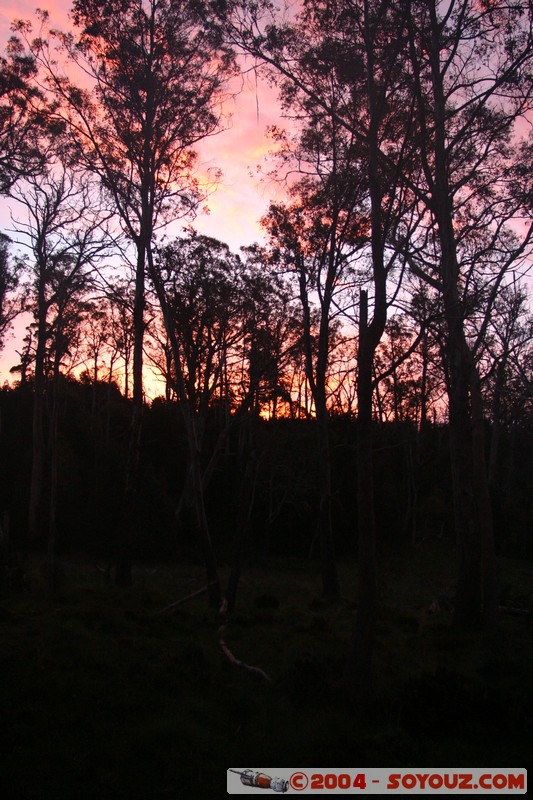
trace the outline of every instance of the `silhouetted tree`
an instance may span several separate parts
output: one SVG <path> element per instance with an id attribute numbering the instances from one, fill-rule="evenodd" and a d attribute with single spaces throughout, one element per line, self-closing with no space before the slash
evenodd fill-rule
<path id="1" fill-rule="evenodd" d="M 5 336 L 15 318 L 22 311 L 22 297 L 15 297 L 15 293 L 18 287 L 20 276 L 19 267 L 20 265 L 18 261 L 13 262 L 10 256 L 10 241 L 8 237 L 0 233 L 0 352 L 4 346 Z"/>
<path id="2" fill-rule="evenodd" d="M 55 543 L 55 521 L 57 478 L 57 392 L 61 364 L 71 345 L 73 333 L 81 320 L 79 303 L 88 289 L 88 272 L 97 259 L 106 251 L 106 235 L 99 227 L 101 222 L 93 187 L 82 179 L 80 173 L 64 165 L 59 157 L 39 176 L 31 177 L 15 184 L 10 193 L 24 210 L 25 216 L 16 217 L 15 228 L 30 253 L 25 263 L 29 274 L 28 309 L 34 317 L 33 448 L 28 530 L 30 542 L 48 527 L 50 567 L 52 577 Z M 43 495 L 49 467 L 49 511 L 45 512 Z M 47 393 L 50 400 L 50 410 L 48 432 L 45 419 Z"/>
<path id="3" fill-rule="evenodd" d="M 494 623 L 497 608 L 492 521 L 485 457 L 483 411 L 476 354 L 499 290 L 511 265 L 523 255 L 532 235 L 531 225 L 519 239 L 507 233 L 506 223 L 524 209 L 524 181 L 508 180 L 513 171 L 513 131 L 516 120 L 530 108 L 532 90 L 531 6 L 521 2 L 511 7 L 502 2 L 481 3 L 465 0 L 444 5 L 434 0 L 409 5 L 410 64 L 416 108 L 421 171 L 413 188 L 429 216 L 425 221 L 427 247 L 417 270 L 441 295 L 444 321 L 444 355 L 448 379 L 449 415 L 456 533 L 461 554 L 455 617 L 459 626 L 472 629 L 478 625 L 482 606 L 486 624 Z M 470 338 L 466 321 L 476 319 L 478 334 Z"/>
<path id="4" fill-rule="evenodd" d="M 247 541 L 251 540 L 254 503 L 261 465 L 265 454 L 258 441 L 259 416 L 266 415 L 271 419 L 276 419 L 278 402 L 282 401 L 292 411 L 292 400 L 287 372 L 292 369 L 294 352 L 300 349 L 301 325 L 291 288 L 285 279 L 275 270 L 266 248 L 255 246 L 243 249 L 245 257 L 240 285 L 241 305 L 240 336 L 235 349 L 237 357 L 235 369 L 228 371 L 228 378 L 237 379 L 234 394 L 237 402 L 234 413 L 234 424 L 237 429 L 237 455 L 239 470 L 237 521 L 232 543 L 232 559 L 226 594 L 228 609 L 232 610 L 235 606 L 241 571 L 242 553 Z"/>
<path id="5" fill-rule="evenodd" d="M 384 338 L 377 351 L 374 370 L 375 398 L 376 412 L 381 422 L 392 421 L 397 423 L 410 422 L 422 428 L 428 418 L 428 413 L 443 393 L 442 386 L 444 379 L 440 362 L 439 350 L 435 346 L 435 338 L 433 329 L 441 314 L 432 319 L 427 316 L 429 309 L 425 307 L 421 316 L 420 296 L 414 296 L 409 313 L 397 313 L 388 320 Z"/>
<path id="6" fill-rule="evenodd" d="M 37 70 L 34 58 L 26 52 L 17 37 L 12 37 L 7 44 L 5 55 L 0 56 L 0 193 L 7 193 L 19 177 L 38 173 L 46 159 L 41 135 L 49 109 L 43 99 L 43 94 L 34 81 Z"/>
<path id="7" fill-rule="evenodd" d="M 304 104 L 324 112 L 360 147 L 367 198 L 367 214 L 370 224 L 369 267 L 370 289 L 361 290 L 358 320 L 357 384 L 358 448 L 357 479 L 359 547 L 359 568 L 358 609 L 352 650 L 346 675 L 350 691 L 363 697 L 370 676 L 377 603 L 373 472 L 372 467 L 372 432 L 373 358 L 385 327 L 387 312 L 387 280 L 398 262 L 394 252 L 387 252 L 387 245 L 399 221 L 399 213 L 407 198 L 401 180 L 409 152 L 412 103 L 404 71 L 406 32 L 405 7 L 392 2 L 375 3 L 368 0 L 359 5 L 344 1 L 335 5 L 318 0 L 306 4 L 293 21 L 278 24 L 264 13 L 268 4 L 254 3 L 238 5 L 227 25 L 229 38 L 264 64 L 280 83 L 287 107 L 294 105 L 300 113 Z"/>
<path id="8" fill-rule="evenodd" d="M 273 204 L 263 222 L 270 236 L 272 247 L 279 251 L 279 258 L 284 268 L 293 272 L 298 285 L 302 319 L 302 341 L 304 346 L 306 375 L 313 400 L 318 427 L 317 452 L 319 471 L 319 500 L 318 529 L 321 553 L 323 597 L 334 599 L 339 597 L 340 589 L 336 566 L 331 511 L 332 499 L 328 396 L 328 371 L 331 355 L 334 320 L 342 311 L 342 287 L 348 276 L 353 259 L 367 238 L 367 221 L 357 206 L 362 202 L 360 181 L 356 175 L 349 147 L 330 120 L 312 120 L 310 128 L 306 128 L 293 156 L 307 164 L 310 176 L 291 186 L 291 195 L 296 198 L 290 205 Z M 313 331 L 312 297 L 318 297 L 318 312 L 316 320 L 316 338 Z M 285 150 L 284 161 L 289 157 Z"/>
<path id="9" fill-rule="evenodd" d="M 164 325 L 172 358 L 172 374 L 166 377 L 171 380 L 184 420 L 188 444 L 188 470 L 184 497 L 193 506 L 195 525 L 206 568 L 210 601 L 214 606 L 221 601 L 220 585 L 205 504 L 205 476 L 202 464 L 203 441 L 207 411 L 223 380 L 228 349 L 240 334 L 239 324 L 240 308 L 240 259 L 232 254 L 227 246 L 216 240 L 193 233 L 188 237 L 177 240 L 162 248 L 150 272 L 150 278 L 163 314 Z"/>
<path id="10" fill-rule="evenodd" d="M 141 425 L 143 405 L 143 349 L 145 326 L 145 278 L 147 268 L 153 269 L 152 249 L 155 233 L 172 220 L 193 212 L 204 193 L 194 176 L 195 154 L 192 148 L 199 140 L 219 130 L 221 122 L 220 102 L 223 83 L 232 68 L 232 54 L 224 47 L 216 27 L 206 23 L 207 4 L 182 2 L 178 0 L 125 0 L 119 3 L 75 0 L 72 17 L 77 33 L 60 35 L 64 54 L 84 71 L 89 88 L 80 88 L 60 73 L 45 41 L 39 41 L 36 56 L 40 68 L 45 71 L 48 89 L 62 106 L 58 114 L 66 122 L 81 165 L 98 174 L 135 252 L 134 344 L 133 349 L 133 414 L 126 482 L 127 505 L 132 511 L 130 523 L 125 530 L 116 576 L 119 584 L 131 583 L 131 527 L 136 524 L 135 502 L 138 492 Z"/>
<path id="11" fill-rule="evenodd" d="M 116 357 L 123 365 L 122 369 L 118 368 L 123 375 L 122 381 L 124 396 L 129 399 L 130 393 L 133 352 L 135 338 L 133 322 L 133 315 L 135 300 L 134 288 L 127 280 L 116 278 L 106 285 L 104 290 L 109 306 L 109 345 L 111 351 L 108 380 L 112 381 L 115 374 L 114 370 Z"/>
<path id="12" fill-rule="evenodd" d="M 485 337 L 479 366 L 486 399 L 487 415 L 491 422 L 488 478 L 492 491 L 498 490 L 498 468 L 501 430 L 509 430 L 513 424 L 531 412 L 533 397 L 532 371 L 533 357 L 533 318 L 529 309 L 527 292 L 518 284 L 503 287 L 494 305 Z"/>
<path id="13" fill-rule="evenodd" d="M 239 412 L 249 411 L 256 417 L 262 414 L 274 419 L 277 415 L 279 405 L 289 406 L 289 413 L 292 413 L 292 396 L 290 388 L 295 355 L 301 352 L 301 321 L 293 288 L 285 276 L 281 274 L 268 249 L 255 245 L 243 249 L 245 260 L 241 281 L 242 305 L 242 333 L 233 374 L 236 385 L 235 398 Z"/>

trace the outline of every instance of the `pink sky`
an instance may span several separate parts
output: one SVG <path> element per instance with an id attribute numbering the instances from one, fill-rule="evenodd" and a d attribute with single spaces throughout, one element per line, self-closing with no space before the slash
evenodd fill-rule
<path id="1" fill-rule="evenodd" d="M 206 141 L 199 149 L 202 163 L 223 170 L 223 178 L 215 193 L 209 200 L 210 215 L 197 217 L 195 225 L 198 229 L 225 241 L 234 249 L 257 240 L 261 235 L 257 221 L 267 208 L 268 202 L 267 187 L 261 183 L 255 169 L 270 147 L 265 135 L 266 127 L 280 120 L 275 90 L 261 83 L 257 87 L 250 81 L 246 81 L 243 90 L 229 105 L 228 111 L 232 116 L 231 127 Z M 35 0 L 11 1 L 0 9 L 0 45 L 4 44 L 10 34 L 10 25 L 14 19 L 34 19 Z M 43 7 L 49 11 L 51 26 L 68 27 L 68 2 L 64 0 L 55 0 L 54 4 L 44 3 Z"/>
<path id="2" fill-rule="evenodd" d="M 216 136 L 210 138 L 198 148 L 202 168 L 212 167 L 223 170 L 222 180 L 208 201 L 209 214 L 200 214 L 192 224 L 201 232 L 225 241 L 235 251 L 262 238 L 258 221 L 267 208 L 269 200 L 276 190 L 271 184 L 261 182 L 257 169 L 271 146 L 265 135 L 266 127 L 280 121 L 275 90 L 261 83 L 256 87 L 254 82 L 247 80 L 242 91 L 230 102 L 227 111 L 232 115 L 230 127 Z M 0 7 L 0 45 L 2 49 L 10 34 L 10 26 L 14 19 L 34 19 L 35 0 L 11 0 Z M 51 25 L 66 28 L 68 24 L 68 1 L 57 0 L 41 5 L 49 11 Z M 0 355 L 0 385 L 7 378 L 9 369 L 17 358 L 14 354 L 21 330 Z M 6 199 L 0 199 L 0 229 L 9 234 L 9 216 Z M 182 223 L 170 227 L 166 234 L 180 233 Z M 19 324 L 16 328 L 25 328 Z"/>

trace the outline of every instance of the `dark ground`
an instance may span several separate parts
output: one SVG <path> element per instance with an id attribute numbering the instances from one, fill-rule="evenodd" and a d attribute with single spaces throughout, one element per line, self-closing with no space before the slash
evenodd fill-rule
<path id="1" fill-rule="evenodd" d="M 499 630 L 489 637 L 460 635 L 453 631 L 447 597 L 453 596 L 454 557 L 450 543 L 437 539 L 381 559 L 381 602 L 374 697 L 365 715 L 347 707 L 339 682 L 353 622 L 354 563 L 341 564 L 344 601 L 334 606 L 321 602 L 318 568 L 312 561 L 280 560 L 246 567 L 237 606 L 223 637 L 236 657 L 267 671 L 273 682 L 226 663 L 218 648 L 219 617 L 201 596 L 158 616 L 160 609 L 204 586 L 201 566 L 139 566 L 132 590 L 119 591 L 106 581 L 98 566 L 75 560 L 66 563 L 59 591 L 50 597 L 38 560 L 34 561 L 21 588 L 0 597 L 0 787 L 3 798 L 44 800 L 156 800 L 166 798 L 214 798 L 226 796 L 226 768 L 237 765 L 387 767 L 528 767 L 533 737 L 533 650 L 531 614 L 501 614 Z M 501 601 L 507 608 L 531 610 L 533 564 L 505 558 L 501 561 Z"/>

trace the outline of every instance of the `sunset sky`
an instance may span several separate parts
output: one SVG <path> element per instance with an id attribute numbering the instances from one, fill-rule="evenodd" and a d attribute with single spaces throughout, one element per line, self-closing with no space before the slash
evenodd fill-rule
<path id="1" fill-rule="evenodd" d="M 243 87 L 229 103 L 226 111 L 231 117 L 227 129 L 205 141 L 198 149 L 200 170 L 211 168 L 221 169 L 223 174 L 220 183 L 208 200 L 209 214 L 199 214 L 193 224 L 200 232 L 219 238 L 237 252 L 240 247 L 262 239 L 258 221 L 277 190 L 270 182 L 261 180 L 257 167 L 264 164 L 264 158 L 272 145 L 266 137 L 266 127 L 279 121 L 279 110 L 275 90 L 249 77 L 242 81 Z M 10 26 L 14 19 L 33 19 L 37 0 L 20 0 L 16 3 L 11 0 L 0 7 L 0 41 L 2 49 L 10 34 Z M 65 28 L 69 26 L 67 0 L 56 0 L 52 3 L 44 3 L 40 6 L 49 11 L 51 26 Z M 15 345 L 12 340 L 0 355 L 0 385 L 7 378 L 13 359 Z M 0 229 L 9 235 L 10 220 L 7 200 L 0 198 Z M 177 223 L 167 232 L 179 234 L 183 223 Z M 235 88 L 240 90 L 240 78 Z M 18 324 L 17 328 L 24 330 L 24 325 Z"/>

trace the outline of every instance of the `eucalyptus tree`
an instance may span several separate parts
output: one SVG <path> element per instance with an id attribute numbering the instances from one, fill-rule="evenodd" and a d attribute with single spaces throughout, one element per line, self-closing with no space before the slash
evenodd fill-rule
<path id="1" fill-rule="evenodd" d="M 135 290 L 131 282 L 121 277 L 116 276 L 104 286 L 105 303 L 109 306 L 110 319 L 109 323 L 110 333 L 110 347 L 111 353 L 109 373 L 108 377 L 110 382 L 113 378 L 115 365 L 121 363 L 123 367 L 117 367 L 117 378 L 122 374 L 123 393 L 126 398 L 130 397 L 131 376 L 135 335 L 133 320 L 135 301 Z"/>
<path id="2" fill-rule="evenodd" d="M 47 103 L 42 92 L 34 81 L 37 71 L 35 59 L 26 52 L 21 42 L 15 37 L 10 37 L 4 52 L 0 57 L 0 194 L 8 194 L 20 178 L 38 175 L 48 159 L 46 136 L 42 136 L 46 129 L 59 134 L 61 125 L 50 128 L 48 115 L 52 108 Z M 21 310 L 20 304 L 14 301 L 13 294 L 19 282 L 18 261 L 9 258 L 9 238 L 2 234 L 0 238 L 0 349 L 3 345 L 3 338 L 13 319 Z"/>
<path id="3" fill-rule="evenodd" d="M 26 52 L 17 37 L 12 37 L 7 43 L 5 54 L 0 57 L 0 193 L 6 193 L 21 176 L 35 174 L 45 161 L 42 146 L 41 132 L 45 121 L 47 108 L 42 93 L 34 81 L 37 69 L 34 58 Z"/>
<path id="4" fill-rule="evenodd" d="M 100 378 L 100 372 L 102 365 L 102 360 L 107 349 L 111 338 L 111 306 L 99 297 L 98 301 L 90 300 L 85 304 L 84 313 L 84 360 L 86 364 L 86 372 L 95 388 Z"/>
<path id="5" fill-rule="evenodd" d="M 228 358 L 228 383 L 233 386 L 232 395 L 233 404 L 232 427 L 237 444 L 236 453 L 239 470 L 237 515 L 232 544 L 232 559 L 225 598 L 230 611 L 235 607 L 241 571 L 242 553 L 252 534 L 252 515 L 257 487 L 265 460 L 265 447 L 258 433 L 261 417 L 276 419 L 279 407 L 293 409 L 291 382 L 295 359 L 301 350 L 301 316 L 291 283 L 273 260 L 268 248 L 255 245 L 241 249 L 244 255 L 239 288 L 241 299 L 240 334 Z"/>
<path id="6" fill-rule="evenodd" d="M 324 598 L 337 599 L 341 592 L 336 566 L 334 538 L 332 523 L 332 495 L 328 397 L 328 378 L 335 321 L 341 316 L 346 298 L 343 288 L 351 279 L 354 259 L 368 240 L 368 219 L 363 208 L 363 181 L 357 171 L 352 143 L 344 137 L 335 122 L 309 109 L 309 115 L 315 118 L 307 123 L 293 152 L 283 151 L 283 162 L 287 163 L 290 156 L 298 163 L 298 169 L 309 173 L 290 187 L 291 202 L 287 204 L 272 204 L 262 223 L 269 234 L 274 257 L 280 261 L 280 266 L 294 275 L 301 306 L 302 341 L 305 354 L 305 370 L 312 397 L 317 423 L 317 450 L 319 485 L 318 531 L 321 554 L 322 588 Z M 312 313 L 313 299 L 317 302 L 317 315 Z"/>
<path id="7" fill-rule="evenodd" d="M 12 187 L 11 195 L 22 211 L 14 215 L 13 224 L 20 244 L 28 250 L 25 260 L 27 288 L 27 310 L 33 314 L 34 322 L 32 461 L 28 529 L 30 541 L 48 528 L 49 555 L 52 579 L 55 547 L 57 472 L 58 385 L 62 362 L 72 343 L 72 337 L 81 322 L 81 303 L 85 298 L 90 285 L 92 267 L 108 251 L 109 243 L 99 206 L 97 187 L 84 179 L 84 175 L 60 159 L 66 154 L 59 152 L 57 156 L 40 175 L 26 178 Z M 49 485 L 48 510 L 44 508 L 45 488 Z"/>
<path id="8" fill-rule="evenodd" d="M 476 358 L 497 298 L 509 272 L 527 255 L 533 231 L 532 224 L 509 226 L 528 213 L 527 186 L 531 179 L 531 167 L 517 161 L 528 148 L 516 141 L 516 125 L 531 109 L 533 86 L 532 12 L 530 3 L 491 2 L 422 0 L 408 4 L 409 61 L 416 112 L 416 142 L 420 167 L 418 174 L 409 176 L 420 207 L 420 236 L 406 236 L 417 255 L 410 258 L 410 267 L 440 296 L 444 318 L 443 337 L 448 386 L 455 525 L 460 554 L 460 564 L 455 618 L 460 627 L 476 628 L 482 608 L 486 623 L 493 624 L 497 608 L 492 523 L 484 449 L 483 407 Z"/>
<path id="9" fill-rule="evenodd" d="M 209 4 L 174 0 L 121 0 L 117 3 L 94 0 L 75 0 L 72 11 L 74 33 L 56 33 L 72 74 L 72 66 L 83 72 L 82 86 L 78 86 L 60 68 L 49 43 L 40 37 L 30 44 L 48 90 L 60 105 L 56 115 L 66 123 L 80 163 L 99 177 L 114 206 L 123 229 L 132 244 L 135 255 L 135 275 L 133 371 L 133 412 L 127 473 L 127 494 L 133 510 L 138 487 L 141 425 L 143 402 L 143 347 L 145 328 L 145 283 L 147 269 L 153 270 L 153 245 L 155 233 L 174 219 L 193 213 L 205 192 L 195 175 L 196 155 L 193 148 L 199 141 L 221 129 L 221 99 L 224 82 L 233 70 L 232 52 L 223 45 L 217 26 L 209 24 Z M 128 534 L 126 530 L 116 580 L 129 584 L 131 577 Z M 21 23 L 20 32 L 30 42 L 31 30 Z"/>
<path id="10" fill-rule="evenodd" d="M 233 368 L 235 402 L 237 413 L 250 412 L 254 418 L 262 414 L 275 419 L 278 412 L 278 400 L 291 408 L 292 402 L 290 388 L 295 355 L 301 351 L 301 319 L 292 285 L 277 263 L 273 262 L 268 248 L 255 245 L 243 249 L 244 262 L 242 276 L 242 336 L 236 352 Z"/>
<path id="11" fill-rule="evenodd" d="M 526 254 L 532 232 L 529 226 L 514 245 L 505 229 L 508 221 L 530 211 L 530 163 L 522 159 L 530 150 L 530 142 L 518 147 L 513 137 L 515 122 L 530 110 L 532 45 L 530 4 L 458 2 L 444 3 L 422 0 L 418 3 L 306 4 L 300 17 L 285 24 L 267 23 L 260 4 L 242 5 L 229 32 L 242 47 L 279 75 L 289 103 L 303 95 L 317 108 L 329 109 L 322 85 L 335 79 L 344 89 L 344 102 L 332 110 L 337 120 L 357 139 L 367 156 L 373 278 L 373 319 L 369 323 L 368 296 L 361 294 L 358 357 L 359 477 L 359 515 L 362 563 L 360 611 L 356 639 L 369 641 L 375 603 L 374 536 L 363 532 L 373 530 L 369 460 L 372 362 L 386 319 L 387 244 L 441 295 L 445 320 L 444 352 L 449 386 L 455 525 L 461 555 L 455 621 L 463 627 L 475 627 L 481 610 L 481 568 L 484 575 L 483 603 L 486 622 L 492 622 L 496 605 L 494 554 L 484 458 L 482 401 L 474 356 L 493 303 L 511 265 Z M 493 262 L 483 292 L 485 313 L 477 339 L 469 344 L 464 323 L 474 277 L 482 276 L 489 259 Z M 476 246 L 481 232 L 489 235 L 493 244 Z M 461 270 L 459 249 L 469 265 Z M 435 272 L 424 266 L 426 261 L 436 264 Z M 412 258 L 413 242 L 421 263 Z"/>
<path id="12" fill-rule="evenodd" d="M 244 261 L 219 240 L 191 232 L 158 248 L 150 280 L 163 314 L 164 335 L 157 334 L 162 354 L 157 360 L 183 417 L 188 443 L 188 471 L 179 511 L 187 504 L 191 507 L 205 563 L 211 604 L 218 604 L 221 598 L 216 563 L 205 504 L 205 492 L 230 431 L 237 429 L 240 474 L 239 491 L 239 518 L 236 526 L 233 567 L 226 596 L 229 609 L 234 606 L 240 569 L 240 550 L 250 518 L 253 500 L 254 471 L 251 445 L 254 421 L 263 410 L 266 397 L 280 390 L 283 369 L 295 335 L 290 297 L 282 279 L 267 271 L 259 247 L 246 248 Z M 214 444 L 206 442 L 206 422 L 213 409 L 217 410 L 218 437 Z"/>
<path id="13" fill-rule="evenodd" d="M 197 536 L 206 568 L 209 599 L 213 606 L 221 602 L 221 590 L 205 504 L 205 490 L 211 468 L 203 466 L 204 433 L 208 409 L 224 383 L 227 364 L 228 351 L 241 335 L 240 326 L 242 295 L 240 288 L 241 261 L 223 242 L 194 233 L 173 241 L 160 248 L 150 273 L 150 277 L 162 314 L 171 362 L 171 371 L 165 378 L 173 387 L 184 421 L 188 445 L 188 471 L 182 499 L 192 506 Z M 208 462 L 213 465 L 218 455 L 217 445 Z"/>
<path id="14" fill-rule="evenodd" d="M 18 268 L 18 262 L 12 260 L 10 252 L 10 239 L 4 234 L 0 234 L 0 352 L 4 344 L 5 336 L 15 318 L 22 310 L 20 300 L 14 296 L 19 284 L 20 272 Z"/>
<path id="15" fill-rule="evenodd" d="M 395 253 L 387 248 L 408 199 L 403 180 L 410 158 L 410 137 L 413 105 L 404 68 L 407 42 L 407 5 L 392 0 L 355 2 L 347 0 L 334 4 L 321 0 L 310 0 L 293 17 L 284 21 L 271 16 L 269 3 L 234 3 L 227 21 L 227 36 L 268 71 L 269 75 L 278 82 L 286 109 L 297 109 L 297 115 L 305 116 L 306 108 L 324 112 L 350 137 L 361 152 L 361 168 L 366 186 L 369 227 L 370 288 L 360 292 L 358 324 L 357 379 L 358 434 L 357 477 L 359 552 L 358 608 L 351 655 L 347 669 L 347 681 L 351 692 L 364 696 L 370 675 L 377 604 L 374 498 L 372 470 L 372 397 L 373 359 L 385 327 L 389 297 L 387 282 L 399 261 Z"/>
<path id="16" fill-rule="evenodd" d="M 518 284 L 505 286 L 496 301 L 482 346 L 479 367 L 484 387 L 485 404 L 491 424 L 488 477 L 492 491 L 498 491 L 500 440 L 503 429 L 509 430 L 526 415 L 531 413 L 533 398 L 533 319 L 528 295 L 524 287 Z"/>
<path id="17" fill-rule="evenodd" d="M 405 314 L 397 313 L 389 318 L 386 328 L 386 336 L 378 348 L 375 363 L 375 400 L 381 421 L 392 421 L 396 423 L 411 422 L 418 422 L 418 415 L 422 402 L 418 395 L 421 388 L 421 374 L 423 370 L 416 347 L 422 339 L 413 328 L 413 320 Z"/>
<path id="18" fill-rule="evenodd" d="M 192 414 L 204 422 L 207 409 L 215 397 L 220 398 L 227 353 L 241 334 L 240 326 L 242 295 L 241 285 L 242 265 L 240 258 L 229 250 L 228 246 L 218 240 L 194 233 L 175 239 L 161 247 L 157 254 L 156 267 L 150 277 L 163 312 L 165 327 L 171 343 L 175 339 L 179 349 L 174 360 L 176 391 L 178 402 L 187 404 Z M 195 436 L 200 448 L 203 431 L 200 426 Z"/>

